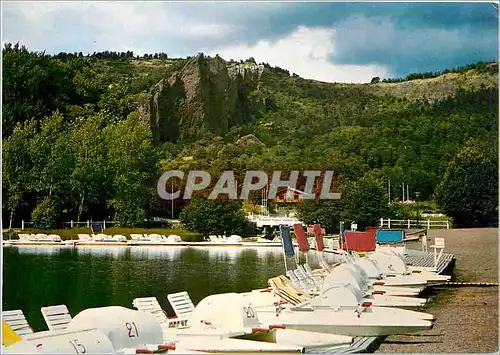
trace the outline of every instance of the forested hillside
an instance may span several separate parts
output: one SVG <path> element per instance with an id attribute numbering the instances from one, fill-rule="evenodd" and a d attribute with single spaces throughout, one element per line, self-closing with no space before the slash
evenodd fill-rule
<path id="1" fill-rule="evenodd" d="M 239 173 L 252 169 L 279 170 L 333 169 L 339 173 L 340 187 L 348 199 L 343 207 L 333 206 L 337 218 L 355 219 L 354 197 L 376 188 L 376 197 L 387 201 L 388 180 L 392 185 L 391 197 L 396 200 L 401 194 L 400 185 L 405 182 L 412 192 L 419 191 L 421 200 L 431 200 L 451 161 L 464 146 L 476 144 L 491 166 L 496 166 L 498 153 L 498 110 L 497 63 L 483 64 L 425 79 L 416 76 L 401 80 L 358 85 L 325 83 L 301 78 L 283 69 L 255 63 L 253 59 L 242 62 L 227 62 L 218 57 L 211 58 L 201 55 L 184 59 L 169 59 L 164 53 L 136 59 L 130 51 L 124 54 L 64 55 L 51 56 L 30 51 L 18 45 L 7 44 L 3 50 L 3 220 L 33 220 L 41 226 L 53 226 L 57 221 L 73 219 L 114 219 L 125 225 L 140 225 L 147 217 L 167 215 L 167 210 L 156 194 L 156 180 L 165 169 L 202 169 L 213 172 L 231 169 Z M 498 187 L 497 169 L 486 178 L 490 217 L 494 212 Z M 378 213 L 393 213 L 386 209 Z"/>

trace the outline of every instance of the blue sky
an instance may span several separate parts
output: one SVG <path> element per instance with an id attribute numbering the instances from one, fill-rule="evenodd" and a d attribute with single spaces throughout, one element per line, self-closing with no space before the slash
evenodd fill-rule
<path id="1" fill-rule="evenodd" d="M 498 12 L 492 3 L 373 3 L 197 2 L 59 2 L 3 2 L 2 12 L 3 42 L 19 42 L 34 50 L 45 50 L 50 53 L 81 51 L 85 53 L 106 50 L 124 51 L 133 50 L 136 54 L 166 52 L 172 57 L 183 57 L 203 52 L 212 55 L 218 54 L 227 59 L 243 59 L 253 56 L 257 60 L 280 66 L 307 78 L 333 82 L 367 82 L 374 76 L 389 77 L 404 76 L 411 72 L 435 71 L 460 66 L 480 60 L 489 61 L 498 59 Z"/>

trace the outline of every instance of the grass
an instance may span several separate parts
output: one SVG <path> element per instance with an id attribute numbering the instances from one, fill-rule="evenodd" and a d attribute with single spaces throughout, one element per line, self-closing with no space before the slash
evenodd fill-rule
<path id="1" fill-rule="evenodd" d="M 187 230 L 179 228 L 153 228 L 149 229 L 143 228 L 130 228 L 112 227 L 110 228 L 106 228 L 103 232 L 109 235 L 123 235 L 130 239 L 130 234 L 158 234 L 167 236 L 173 234 L 179 235 L 183 241 L 189 242 L 198 241 L 202 241 L 203 237 L 202 235 L 196 232 L 187 231 Z M 17 239 L 17 233 L 35 234 L 38 233 L 51 234 L 55 234 L 60 236 L 64 240 L 78 239 L 76 234 L 89 234 L 90 232 L 89 228 L 81 227 L 82 228 L 62 229 L 52 229 L 48 230 L 44 229 L 25 229 L 21 231 L 19 229 L 17 232 L 9 231 L 11 232 L 3 231 L 3 239 L 13 239 Z"/>

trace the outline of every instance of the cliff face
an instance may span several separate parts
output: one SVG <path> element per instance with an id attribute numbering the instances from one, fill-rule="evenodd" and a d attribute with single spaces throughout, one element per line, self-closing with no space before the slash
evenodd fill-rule
<path id="1" fill-rule="evenodd" d="M 248 121 L 252 114 L 252 108 L 248 98 L 248 93 L 257 87 L 262 70 L 260 66 L 248 64 L 229 65 L 221 57 L 209 58 L 201 54 L 186 63 L 184 67 L 159 82 L 151 88 L 149 104 L 143 111 L 149 116 L 152 131 L 156 141 L 176 141 L 181 138 L 202 136 L 207 131 L 221 136 L 226 133 L 232 125 Z"/>

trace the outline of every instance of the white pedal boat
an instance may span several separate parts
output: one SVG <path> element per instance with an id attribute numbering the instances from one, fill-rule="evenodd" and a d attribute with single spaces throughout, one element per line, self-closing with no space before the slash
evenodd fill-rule
<path id="1" fill-rule="evenodd" d="M 424 298 L 408 297 L 389 295 L 386 294 L 387 287 L 382 290 L 375 290 L 369 282 L 366 282 L 366 275 L 360 267 L 354 264 L 348 263 L 344 263 L 334 268 L 328 276 L 324 280 L 320 279 L 314 279 L 313 284 L 321 284 L 319 291 L 320 294 L 325 294 L 325 290 L 338 287 L 344 287 L 351 291 L 353 295 L 357 298 L 358 304 L 367 301 L 372 302 L 374 306 L 401 307 L 419 307 L 425 305 L 427 300 Z M 305 272 L 299 268 L 294 271 L 303 279 L 301 280 L 306 283 L 309 276 L 305 275 Z M 338 306 L 344 305 L 341 301 Z M 412 294 L 416 292 L 413 290 Z"/>
<path id="2" fill-rule="evenodd" d="M 247 299 L 236 293 L 212 295 L 203 299 L 194 309 L 187 327 L 173 328 L 164 328 L 165 338 L 190 341 L 192 337 L 210 337 L 215 339 L 228 338 L 248 341 L 253 340 L 252 344 L 262 351 L 266 351 L 274 346 L 281 351 L 295 350 L 299 348 L 307 348 L 347 346 L 351 344 L 353 339 L 349 336 L 332 334 L 324 334 L 299 330 L 290 330 L 275 322 L 265 323 L 260 321 L 257 311 Z M 272 343 L 267 345 L 260 344 L 259 342 Z M 210 347 L 214 345 L 209 342 Z"/>
<path id="3" fill-rule="evenodd" d="M 252 305 L 257 311 L 259 318 L 263 323 L 274 322 L 282 324 L 288 329 L 304 330 L 314 332 L 322 332 L 355 336 L 373 336 L 408 333 L 432 328 L 432 322 L 435 318 L 431 314 L 394 308 L 376 307 L 342 307 L 334 308 L 322 299 L 318 297 L 311 300 L 310 304 L 302 306 L 296 306 L 280 305 L 285 308 L 277 314 L 276 298 L 271 294 L 259 292 L 250 292 L 241 296 L 248 298 Z M 381 321 L 377 325 L 377 317 Z"/>
<path id="4" fill-rule="evenodd" d="M 273 310 L 275 311 L 278 307 L 291 309 L 298 312 L 305 311 L 309 312 L 311 310 L 323 312 L 321 318 L 325 311 L 332 311 L 343 310 L 354 311 L 359 310 L 362 303 L 366 304 L 370 304 L 370 308 L 377 309 L 382 309 L 377 312 L 383 312 L 388 316 L 394 315 L 399 316 L 412 317 L 423 320 L 434 321 L 435 319 L 434 315 L 424 312 L 408 310 L 390 307 L 385 307 L 375 306 L 373 302 L 369 301 L 358 302 L 351 292 L 344 287 L 333 288 L 326 293 L 308 300 L 299 305 L 295 306 L 287 303 L 272 293 L 255 290 L 251 292 L 239 294 L 246 298 L 258 311 L 264 311 L 269 312 Z"/>
<path id="5" fill-rule="evenodd" d="M 308 309 L 304 307 L 302 309 L 295 307 L 282 310 L 277 316 L 275 311 L 270 307 L 266 308 L 256 307 L 258 313 L 260 318 L 263 322 L 275 321 L 281 323 L 287 329 L 303 330 L 313 332 L 340 334 L 352 336 L 378 336 L 400 334 L 408 333 L 431 329 L 433 325 L 431 321 L 423 319 L 413 314 L 409 311 L 392 308 L 374 307 L 364 307 L 356 309 L 350 309 L 312 308 Z"/>
<path id="6" fill-rule="evenodd" d="M 419 276 L 426 279 L 426 283 L 444 282 L 449 280 L 452 276 L 438 274 L 433 268 L 423 267 L 413 267 L 409 268 L 405 263 L 402 255 L 400 254 L 392 248 L 381 248 L 373 253 L 367 254 L 367 258 L 373 261 L 377 266 L 381 272 L 390 277 L 405 277 Z"/>
<path id="7" fill-rule="evenodd" d="M 220 312 L 221 308 L 214 310 L 209 314 L 201 309 L 197 314 L 193 312 L 193 324 L 199 324 L 191 334 L 185 329 L 177 329 L 178 333 L 166 330 L 155 316 L 151 314 L 122 307 L 111 306 L 98 308 L 87 309 L 81 312 L 73 318 L 68 326 L 68 330 L 82 330 L 89 327 L 97 329 L 106 335 L 118 353 L 126 353 L 134 349 L 147 349 L 153 346 L 168 346 L 173 343 L 180 354 L 182 350 L 193 351 L 228 353 L 303 353 L 303 346 L 236 339 L 247 334 L 255 334 L 261 332 L 267 335 L 270 331 L 268 326 L 266 334 L 261 327 L 247 327 L 253 325 L 261 325 L 256 319 L 244 324 L 240 316 L 234 317 L 234 309 L 229 309 L 233 316 L 233 322 L 218 325 L 217 321 L 232 320 L 224 312 Z M 210 314 L 218 314 L 218 317 L 210 317 Z M 351 341 L 350 337 L 344 337 L 344 344 L 346 339 Z M 207 318 L 202 323 L 199 318 Z M 226 317 L 221 317 L 221 313 Z"/>
<path id="8" fill-rule="evenodd" d="M 402 307 L 417 307 L 425 305 L 427 300 L 422 298 L 386 295 L 384 291 L 377 291 L 363 283 L 362 279 L 359 275 L 353 276 L 356 274 L 347 268 L 351 265 L 345 264 L 338 267 L 328 276 L 325 279 L 322 286 L 321 293 L 328 296 L 327 290 L 341 286 L 343 286 L 350 290 L 360 304 L 365 301 L 370 301 L 375 306 Z"/>

